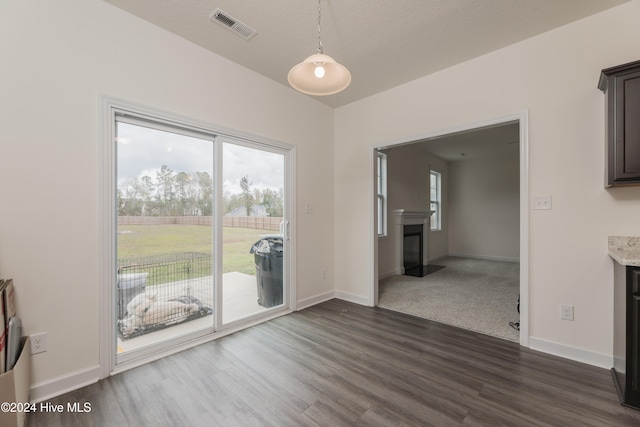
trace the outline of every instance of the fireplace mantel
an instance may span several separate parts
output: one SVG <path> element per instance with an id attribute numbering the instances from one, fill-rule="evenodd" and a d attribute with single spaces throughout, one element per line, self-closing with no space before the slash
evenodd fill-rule
<path id="1" fill-rule="evenodd" d="M 404 225 L 422 225 L 423 229 L 422 236 L 422 255 L 423 253 L 422 265 L 426 267 L 428 258 L 427 253 L 428 243 L 429 223 L 432 212 L 426 211 L 408 211 L 404 209 L 394 210 L 395 228 L 395 259 L 395 274 L 405 274 L 404 261 Z"/>
<path id="2" fill-rule="evenodd" d="M 428 224 L 431 213 L 426 211 L 407 211 L 403 209 L 394 210 L 395 220 L 396 224 L 402 225 L 406 224 L 409 225 Z"/>

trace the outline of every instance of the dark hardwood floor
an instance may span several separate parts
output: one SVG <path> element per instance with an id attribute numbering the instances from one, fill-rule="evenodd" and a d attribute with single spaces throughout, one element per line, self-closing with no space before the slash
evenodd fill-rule
<path id="1" fill-rule="evenodd" d="M 296 313 L 285 316 L 109 378 L 51 400 L 51 404 L 91 403 L 91 413 L 31 414 L 28 423 L 30 427 L 53 426 L 332 426 L 351 425 L 374 426 L 640 426 L 640 412 L 620 406 L 609 371 L 523 348 L 514 343 L 384 309 L 364 307 L 338 300 L 333 300 Z"/>

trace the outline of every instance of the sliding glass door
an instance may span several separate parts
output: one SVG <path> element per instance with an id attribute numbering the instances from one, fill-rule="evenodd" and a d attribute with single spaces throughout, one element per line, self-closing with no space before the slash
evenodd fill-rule
<path id="1" fill-rule="evenodd" d="M 228 138 L 222 138 L 222 209 L 223 213 L 222 230 L 222 323 L 225 324 L 255 315 L 275 307 L 281 307 L 286 300 L 285 262 L 288 245 L 285 239 L 285 154 Z"/>
<path id="2" fill-rule="evenodd" d="M 109 310 L 114 330 L 113 337 L 114 350 L 113 367 L 134 360 L 140 360 L 203 339 L 216 331 L 228 328 L 239 328 L 287 309 L 290 301 L 290 227 L 289 223 L 292 151 L 274 144 L 217 134 L 213 131 L 165 119 L 158 119 L 126 110 L 114 109 L 111 116 L 114 147 L 111 174 L 112 184 L 113 234 L 108 238 L 107 251 L 113 253 L 110 284 L 113 305 Z"/>
<path id="3" fill-rule="evenodd" d="M 194 132 L 187 129 L 146 121 L 130 116 L 116 116 L 117 152 L 116 301 L 117 356 L 145 348 L 158 348 L 178 337 L 200 331 L 213 331 L 215 310 L 213 272 L 214 258 L 213 235 L 214 136 Z"/>

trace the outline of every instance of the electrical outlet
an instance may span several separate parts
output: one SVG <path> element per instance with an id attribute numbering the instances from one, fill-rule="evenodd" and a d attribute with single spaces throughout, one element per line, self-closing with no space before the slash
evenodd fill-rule
<path id="1" fill-rule="evenodd" d="M 48 351 L 47 350 L 47 332 L 42 333 L 34 334 L 30 336 L 31 346 L 31 355 L 36 354 Z"/>
<path id="2" fill-rule="evenodd" d="M 552 208 L 552 199 L 551 195 L 543 195 L 539 196 L 535 196 L 533 199 L 534 203 L 533 209 L 538 210 L 551 210 Z"/>
<path id="3" fill-rule="evenodd" d="M 564 320 L 568 320 L 573 321 L 574 319 L 574 306 L 570 305 L 561 305 L 560 308 L 560 318 Z"/>

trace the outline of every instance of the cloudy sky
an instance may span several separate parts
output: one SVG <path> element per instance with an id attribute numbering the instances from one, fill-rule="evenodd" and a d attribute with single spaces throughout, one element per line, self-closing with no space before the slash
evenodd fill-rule
<path id="1" fill-rule="evenodd" d="M 118 121 L 118 183 L 147 175 L 155 180 L 156 173 L 164 164 L 177 173 L 208 172 L 213 178 L 213 145 L 211 141 L 181 135 L 124 123 Z M 241 192 L 239 181 L 244 176 L 248 176 L 253 188 L 268 188 L 276 190 L 284 187 L 284 155 L 277 154 L 223 142 L 223 190 L 232 194 Z"/>

